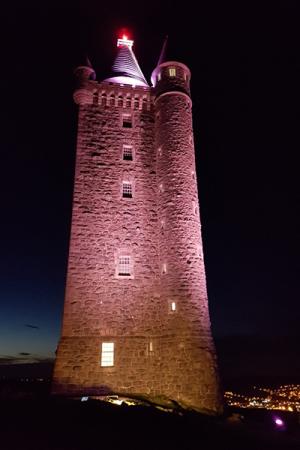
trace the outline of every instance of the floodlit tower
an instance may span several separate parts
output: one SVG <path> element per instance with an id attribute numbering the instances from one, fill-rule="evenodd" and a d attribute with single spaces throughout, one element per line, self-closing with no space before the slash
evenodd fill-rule
<path id="1" fill-rule="evenodd" d="M 117 54 L 110 74 L 104 81 L 96 82 L 94 71 L 89 63 L 77 69 L 78 86 L 74 93 L 74 100 L 79 106 L 77 152 L 71 235 L 62 334 L 58 348 L 53 381 L 53 392 L 58 394 L 91 395 L 119 394 L 148 396 L 153 399 L 164 397 L 190 407 L 218 412 L 221 407 L 214 346 L 211 335 L 201 237 L 192 124 L 192 104 L 190 96 L 190 72 L 187 66 L 176 61 L 166 61 L 164 50 L 152 75 L 152 87 L 148 85 L 132 50 L 133 42 L 124 36 L 117 42 Z"/>

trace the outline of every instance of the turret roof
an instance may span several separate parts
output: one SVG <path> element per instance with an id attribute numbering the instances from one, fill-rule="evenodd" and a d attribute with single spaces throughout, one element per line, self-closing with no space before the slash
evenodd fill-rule
<path id="1" fill-rule="evenodd" d="M 122 39 L 120 45 L 118 42 L 118 51 L 112 67 L 111 73 L 109 77 L 104 80 L 107 81 L 116 83 L 143 86 L 149 86 L 140 68 L 136 58 L 132 49 L 133 41 L 128 41 L 129 44 L 126 43 L 127 39 Z"/>

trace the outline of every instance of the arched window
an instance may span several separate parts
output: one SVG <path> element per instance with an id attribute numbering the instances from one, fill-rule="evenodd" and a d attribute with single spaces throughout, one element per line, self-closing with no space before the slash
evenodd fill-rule
<path id="1" fill-rule="evenodd" d="M 111 94 L 109 101 L 110 106 L 115 106 L 115 98 L 114 94 Z"/>
<path id="2" fill-rule="evenodd" d="M 118 97 L 118 105 L 119 107 L 123 107 L 123 97 L 124 96 L 120 95 Z"/>
<path id="3" fill-rule="evenodd" d="M 106 93 L 102 93 L 101 98 L 101 104 L 102 106 L 106 106 L 107 102 L 107 98 Z"/>
<path id="4" fill-rule="evenodd" d="M 131 97 L 126 97 L 126 108 L 131 108 Z"/>

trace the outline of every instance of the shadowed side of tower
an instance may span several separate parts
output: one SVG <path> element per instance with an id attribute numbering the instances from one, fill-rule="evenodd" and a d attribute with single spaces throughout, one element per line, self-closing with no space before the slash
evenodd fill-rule
<path id="1" fill-rule="evenodd" d="M 149 87 L 142 73 L 132 50 L 132 42 L 125 38 L 118 41 L 118 53 L 109 77 L 100 83 L 95 80 L 95 74 L 90 64 L 77 68 L 78 86 L 74 94 L 74 100 L 79 106 L 77 151 L 71 234 L 62 333 L 58 348 L 53 381 L 53 392 L 57 394 L 76 395 L 119 393 L 131 395 L 163 396 L 194 408 L 219 411 L 220 404 L 214 347 L 211 338 L 201 237 L 194 155 L 191 107 L 189 88 L 190 72 L 186 66 L 177 62 L 160 62 L 153 73 L 154 87 Z"/>

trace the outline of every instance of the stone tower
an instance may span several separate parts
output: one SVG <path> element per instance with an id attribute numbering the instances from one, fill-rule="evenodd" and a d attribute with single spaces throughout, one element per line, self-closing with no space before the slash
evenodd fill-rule
<path id="1" fill-rule="evenodd" d="M 109 77 L 100 82 L 96 81 L 94 71 L 89 63 L 76 69 L 78 84 L 73 97 L 79 108 L 77 151 L 72 222 L 62 334 L 58 348 L 53 381 L 53 393 L 78 395 L 99 395 L 111 393 L 169 398 L 185 405 L 204 410 L 219 411 L 220 401 L 215 352 L 211 335 L 201 237 L 192 124 L 192 104 L 190 96 L 190 71 L 184 64 L 174 61 L 166 61 L 162 53 L 158 64 L 152 74 L 152 87 L 148 85 L 132 50 L 133 41 L 124 37 L 118 41 L 116 58 Z"/>

